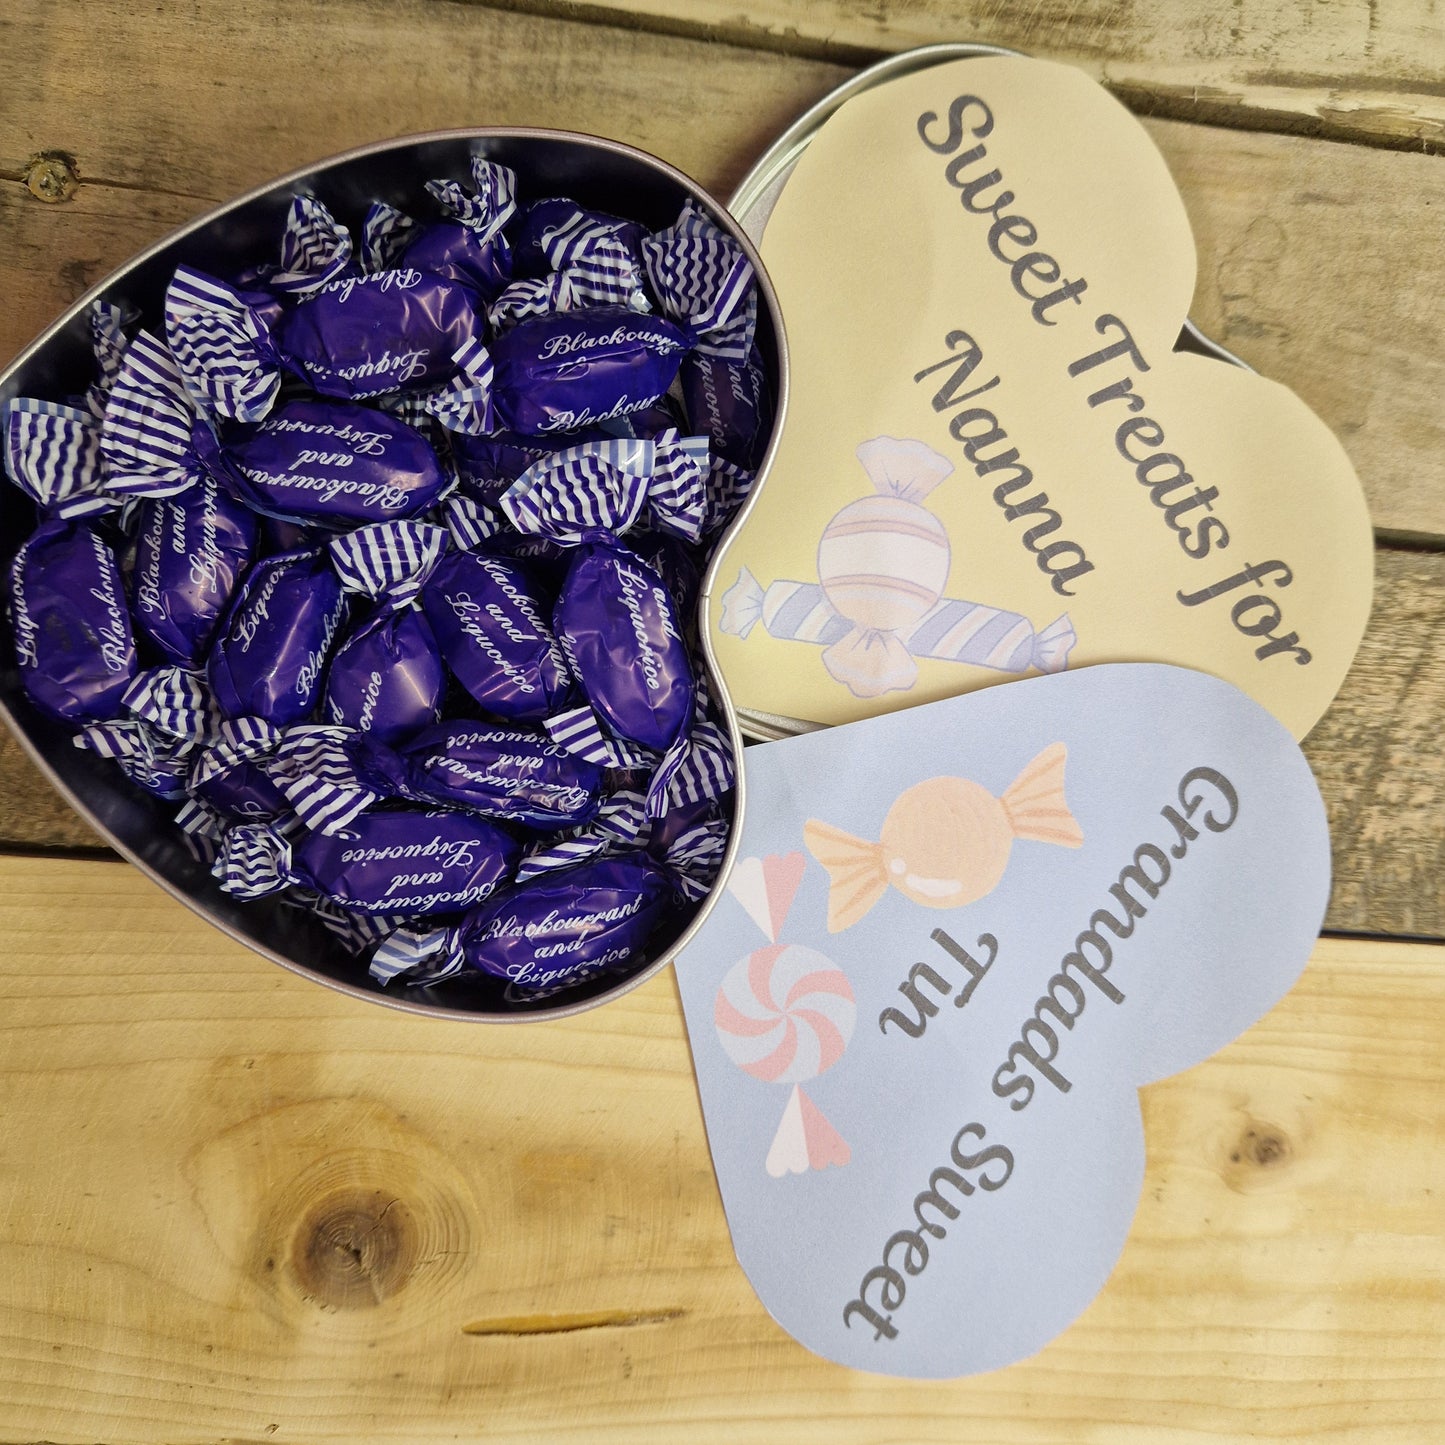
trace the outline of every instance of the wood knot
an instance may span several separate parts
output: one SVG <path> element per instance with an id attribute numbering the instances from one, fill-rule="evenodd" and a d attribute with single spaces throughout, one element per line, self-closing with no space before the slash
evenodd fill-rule
<path id="1" fill-rule="evenodd" d="M 1270 1168 L 1286 1162 L 1292 1153 L 1290 1142 L 1280 1131 L 1265 1126 L 1247 1128 L 1231 1155 L 1231 1163 L 1249 1163 L 1262 1168 Z"/>
<path id="2" fill-rule="evenodd" d="M 23 180 L 31 194 L 41 201 L 55 203 L 67 201 L 73 197 L 80 184 L 77 160 L 73 156 L 61 151 L 48 151 L 34 154 L 28 160 L 23 172 Z"/>
<path id="3" fill-rule="evenodd" d="M 402 1200 L 382 1190 L 354 1190 L 333 1194 L 310 1205 L 300 1222 L 292 1241 L 291 1267 L 299 1287 L 323 1306 L 338 1309 L 372 1308 L 400 1290 L 412 1273 L 418 1257 L 418 1233 L 414 1216 Z"/>

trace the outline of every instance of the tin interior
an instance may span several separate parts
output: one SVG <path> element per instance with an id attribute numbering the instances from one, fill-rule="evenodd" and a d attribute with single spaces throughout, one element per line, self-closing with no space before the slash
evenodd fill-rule
<path id="1" fill-rule="evenodd" d="M 140 308 L 148 325 L 156 326 L 165 288 L 177 264 L 224 274 L 273 255 L 292 196 L 301 190 L 317 196 L 357 236 L 369 204 L 381 199 L 407 212 L 430 214 L 424 182 L 441 176 L 466 181 L 474 152 L 515 169 L 521 202 L 564 194 L 591 208 L 623 214 L 658 230 L 672 224 L 687 197 L 694 198 L 745 247 L 757 270 L 759 285 L 758 341 L 775 401 L 774 444 L 786 403 L 786 345 L 776 300 L 751 242 L 722 207 L 681 172 L 634 148 L 577 133 L 518 129 L 482 129 L 432 133 L 364 147 L 291 174 L 211 212 L 142 253 L 81 298 L 0 375 L 0 407 L 17 395 L 56 399 L 85 391 L 94 370 L 86 316 L 94 300 L 127 301 Z M 112 763 L 74 747 L 70 733 L 35 710 L 22 691 L 8 612 L 0 623 L 0 711 L 32 758 L 62 794 L 121 853 L 175 897 L 229 934 L 281 965 L 347 992 L 414 1012 L 506 1022 L 571 1015 L 627 991 L 663 967 L 699 926 L 717 896 L 715 889 L 679 934 L 653 939 L 649 960 L 625 978 L 603 978 L 539 1001 L 510 993 L 497 981 L 470 974 L 434 990 L 393 986 L 384 992 L 367 978 L 364 964 L 302 910 L 268 899 L 244 903 L 227 896 L 190 852 L 173 820 L 174 809 L 131 784 Z M 29 500 L 7 483 L 0 483 L 0 558 L 6 567 L 37 521 Z M 730 866 L 737 842 L 736 829 L 723 868 Z M 742 743 L 728 708 L 735 750 Z M 741 777 L 734 808 L 742 808 Z"/>

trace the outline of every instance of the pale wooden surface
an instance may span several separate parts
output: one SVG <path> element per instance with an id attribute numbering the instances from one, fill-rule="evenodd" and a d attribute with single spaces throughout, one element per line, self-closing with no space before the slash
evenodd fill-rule
<path id="1" fill-rule="evenodd" d="M 1180 1445 L 1251 1440 L 1424 1445 L 1445 1421 L 1445 1253 L 1440 1234 L 1445 1185 L 1445 948 L 1326 940 L 1287 1000 L 1223 1054 L 1143 1094 L 1150 1163 L 1133 1232 L 1115 1276 L 1081 1320 L 1030 1362 L 975 1380 L 908 1384 L 848 1371 L 812 1357 L 769 1320 L 734 1261 L 713 1180 L 671 972 L 608 1007 L 567 1022 L 507 1029 L 415 1019 L 325 991 L 233 946 L 122 864 L 0 860 L 0 1060 L 0 1441 L 348 1441 L 823 1442 Z"/>
<path id="2" fill-rule="evenodd" d="M 6 741 L 0 742 L 0 851 L 0 972 L 0 1445 L 153 1442 L 794 1440 L 1139 1445 L 1264 1441 L 1423 1442 L 1445 1437 L 1445 770 L 1436 738 L 1445 708 L 1445 290 L 1442 30 L 1433 0 L 1321 5 L 1309 0 L 1197 0 L 1174 6 L 900 4 L 890 0 L 522 0 L 498 6 L 437 0 L 252 0 L 139 7 L 8 0 L 0 30 L 0 365 L 75 296 L 143 245 L 236 191 L 348 146 L 422 128 L 505 122 L 586 128 L 646 146 L 724 194 L 790 118 L 874 55 L 939 38 L 984 39 L 1082 63 L 1144 115 L 1182 188 L 1200 246 L 1195 319 L 1246 359 L 1301 391 L 1351 450 L 1378 529 L 1376 614 L 1344 690 L 1306 745 L 1330 809 L 1337 877 L 1327 926 L 1394 941 L 1326 940 L 1291 998 L 1222 1056 L 1144 1095 L 1151 1170 L 1124 1262 L 1085 1318 L 1032 1362 L 977 1380 L 918 1386 L 853 1374 L 814 1360 L 767 1319 L 732 1257 L 709 1164 L 671 974 L 583 1020 L 508 1030 L 419 1021 L 332 995 L 235 948 L 121 865 L 22 856 L 95 841 Z M 49 149 L 72 154 L 82 182 L 70 201 L 45 205 L 24 188 L 27 160 Z"/>

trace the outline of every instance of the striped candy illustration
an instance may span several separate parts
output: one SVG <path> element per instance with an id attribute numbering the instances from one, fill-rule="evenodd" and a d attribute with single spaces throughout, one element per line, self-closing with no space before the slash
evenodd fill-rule
<path id="1" fill-rule="evenodd" d="M 810 947 L 776 941 L 802 878 L 805 860 L 801 853 L 739 860 L 727 886 L 771 941 L 731 966 L 715 997 L 714 1020 L 721 1047 L 732 1062 L 756 1080 L 792 1086 L 782 1119 L 766 1158 L 767 1172 L 774 1177 L 849 1163 L 851 1149 L 800 1086 L 837 1064 L 847 1048 L 856 1020 L 855 998 L 846 975 L 830 960 Z"/>
<path id="2" fill-rule="evenodd" d="M 822 660 L 830 675 L 860 698 L 913 688 L 918 678 L 917 658 L 931 658 L 1013 672 L 1034 668 L 1047 673 L 1064 669 L 1077 636 L 1066 614 L 1039 631 L 1022 615 L 971 601 L 943 596 L 953 560 L 944 523 L 922 504 L 931 492 L 954 472 L 952 464 L 920 440 L 874 437 L 855 450 L 876 492 L 844 506 L 831 518 L 820 537 L 816 559 L 818 583 L 781 578 L 764 587 L 745 566 L 722 599 L 721 631 L 746 639 L 759 622 L 771 637 L 823 646 Z"/>

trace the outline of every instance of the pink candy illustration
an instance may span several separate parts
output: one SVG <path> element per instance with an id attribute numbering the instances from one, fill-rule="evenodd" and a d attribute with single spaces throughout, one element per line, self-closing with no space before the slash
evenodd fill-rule
<path id="1" fill-rule="evenodd" d="M 774 1177 L 848 1163 L 851 1149 L 800 1086 L 838 1063 L 851 1037 L 857 1011 L 847 976 L 830 959 L 808 947 L 776 941 L 804 874 L 805 855 L 797 854 L 740 860 L 727 886 L 771 941 L 735 964 L 725 976 L 715 998 L 714 1017 L 720 1044 L 731 1061 L 755 1079 L 793 1086 L 766 1161 L 767 1172 Z"/>

